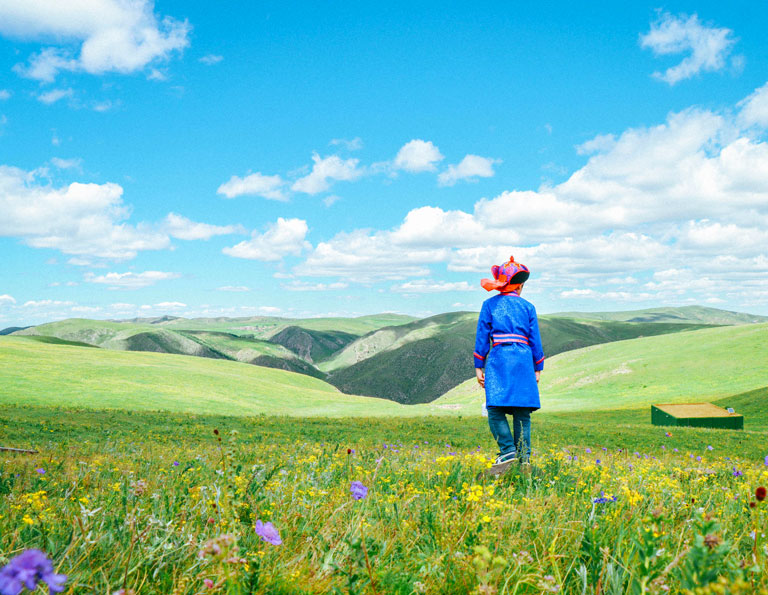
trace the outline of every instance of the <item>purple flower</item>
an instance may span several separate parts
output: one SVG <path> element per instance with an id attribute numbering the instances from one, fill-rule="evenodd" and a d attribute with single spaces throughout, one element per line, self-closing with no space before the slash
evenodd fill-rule
<path id="1" fill-rule="evenodd" d="M 178 461 L 174 461 L 172 465 L 174 467 L 175 467 L 179 466 L 179 462 Z"/>
<path id="2" fill-rule="evenodd" d="M 593 499 L 593 503 L 598 504 L 604 504 L 609 502 L 613 502 L 617 501 L 617 497 L 615 495 L 610 498 L 605 497 L 604 491 L 601 491 L 601 497 Z"/>
<path id="3" fill-rule="evenodd" d="M 708 445 L 707 448 L 707 450 L 712 451 L 713 449 L 714 448 L 710 445 Z"/>
<path id="4" fill-rule="evenodd" d="M 767 466 L 768 466 L 768 456 L 766 456 L 764 460 L 764 465 Z"/>
<path id="5" fill-rule="evenodd" d="M 364 499 L 368 493 L 368 488 L 359 481 L 352 481 L 350 487 L 350 491 L 353 499 L 358 500 Z"/>
<path id="6" fill-rule="evenodd" d="M 597 465 L 601 464 L 601 460 L 600 459 L 596 459 L 596 463 Z"/>
<path id="7" fill-rule="evenodd" d="M 702 460 L 701 456 L 697 456 L 696 459 L 696 461 L 700 462 Z"/>
<path id="8" fill-rule="evenodd" d="M 674 452 L 676 453 L 680 451 L 676 448 L 674 448 L 673 451 Z"/>
<path id="9" fill-rule="evenodd" d="M 262 540 L 276 546 L 283 543 L 278 531 L 271 522 L 264 523 L 260 520 L 257 520 L 255 524 L 255 533 L 260 536 Z"/>
<path id="10" fill-rule="evenodd" d="M 739 477 L 743 475 L 743 473 L 735 468 L 733 468 L 733 473 L 731 474 L 735 477 Z"/>
<path id="11" fill-rule="evenodd" d="M 45 469 L 41 468 L 38 468 L 34 470 L 36 471 L 36 472 L 42 475 L 46 473 Z"/>
<path id="12" fill-rule="evenodd" d="M 592 451 L 588 446 L 585 450 L 585 451 L 587 454 L 591 454 L 592 452 Z"/>
<path id="13" fill-rule="evenodd" d="M 58 593 L 64 590 L 64 584 L 67 579 L 66 575 L 55 574 L 51 562 L 42 551 L 35 549 L 29 549 L 10 560 L 8 564 L 0 571 L 0 595 L 18 595 L 24 587 L 33 592 L 39 583 L 45 583 L 49 588 L 49 594 Z"/>

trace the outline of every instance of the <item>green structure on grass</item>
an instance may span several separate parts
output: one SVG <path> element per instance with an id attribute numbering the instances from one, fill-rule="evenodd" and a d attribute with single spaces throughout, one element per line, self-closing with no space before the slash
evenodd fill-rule
<path id="1" fill-rule="evenodd" d="M 687 404 L 667 404 L 651 405 L 652 424 L 660 426 L 684 426 L 723 429 L 743 429 L 743 416 L 710 403 L 691 403 Z"/>

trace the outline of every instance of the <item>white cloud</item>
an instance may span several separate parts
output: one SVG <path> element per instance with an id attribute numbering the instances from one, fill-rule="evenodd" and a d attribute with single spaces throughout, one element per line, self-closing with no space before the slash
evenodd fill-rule
<path id="1" fill-rule="evenodd" d="M 312 157 L 314 163 L 311 172 L 307 175 L 295 181 L 291 188 L 295 191 L 311 194 L 316 194 L 328 190 L 334 181 L 351 181 L 357 179 L 363 175 L 364 171 L 358 168 L 359 159 L 342 159 L 337 154 L 322 158 L 315 152 Z"/>
<path id="2" fill-rule="evenodd" d="M 214 54 L 207 54 L 199 59 L 200 62 L 206 65 L 213 65 L 218 63 L 223 60 L 223 56 Z"/>
<path id="3" fill-rule="evenodd" d="M 332 194 L 323 198 L 323 204 L 327 207 L 329 207 L 342 198 L 338 195 Z"/>
<path id="4" fill-rule="evenodd" d="M 17 168 L 0 165 L 0 225 L 0 236 L 21 238 L 32 247 L 57 249 L 66 254 L 117 260 L 134 258 L 138 251 L 164 249 L 170 245 L 169 236 L 144 223 L 133 226 L 123 222 L 129 216 L 130 210 L 122 201 L 123 188 L 115 183 L 95 184 L 74 183 L 58 188 L 40 180 L 37 172 L 26 172 Z"/>
<path id="5" fill-rule="evenodd" d="M 275 315 L 283 311 L 281 308 L 272 306 L 261 306 L 256 310 L 260 313 L 266 315 Z"/>
<path id="6" fill-rule="evenodd" d="M 438 293 L 462 291 L 476 291 L 480 288 L 479 283 L 475 286 L 470 285 L 467 281 L 455 282 L 449 282 L 424 279 L 420 280 L 409 281 L 396 286 L 392 287 L 392 291 L 399 293 L 408 294 L 416 293 L 420 294 L 431 293 Z"/>
<path id="7" fill-rule="evenodd" d="M 16 302 L 15 298 L 8 294 L 2 294 L 4 295 L 0 295 L 0 307 L 6 304 L 15 304 Z"/>
<path id="8" fill-rule="evenodd" d="M 109 307 L 116 311 L 131 311 L 137 309 L 137 307 L 135 304 L 125 303 L 113 303 Z"/>
<path id="9" fill-rule="evenodd" d="M 97 276 L 92 273 L 85 274 L 85 280 L 90 283 L 108 285 L 110 289 L 138 289 L 153 285 L 159 281 L 181 278 L 181 274 L 177 273 L 156 271 L 147 271 L 140 273 L 127 272 L 125 273 L 118 273 L 112 272 L 105 275 Z"/>
<path id="10" fill-rule="evenodd" d="M 56 167 L 60 169 L 73 169 L 81 167 L 82 160 L 81 158 L 61 159 L 63 158 L 53 157 L 50 162 Z"/>
<path id="11" fill-rule="evenodd" d="M 264 233 L 254 231 L 250 240 L 244 241 L 234 246 L 224 248 L 222 252 L 232 257 L 264 261 L 280 261 L 284 256 L 291 255 L 297 256 L 310 247 L 305 239 L 308 232 L 308 227 L 306 221 L 299 219 L 287 219 L 280 217 L 275 223 L 270 225 Z"/>
<path id="12" fill-rule="evenodd" d="M 436 170 L 436 164 L 441 161 L 444 157 L 436 146 L 430 141 L 426 141 L 419 139 L 414 139 L 405 144 L 398 152 L 395 158 L 393 165 L 395 169 L 401 169 L 413 173 Z"/>
<path id="13" fill-rule="evenodd" d="M 0 89 L 0 100 L 7 100 L 12 96 L 11 92 L 5 89 Z"/>
<path id="14" fill-rule="evenodd" d="M 97 306 L 73 306 L 70 311 L 77 314 L 94 314 L 102 311 L 103 309 Z"/>
<path id="15" fill-rule="evenodd" d="M 342 138 L 332 139 L 329 144 L 333 146 L 340 146 L 344 147 L 347 151 L 354 151 L 362 149 L 363 145 L 363 141 L 360 137 L 356 137 L 352 139 L 344 139 Z"/>
<path id="16" fill-rule="evenodd" d="M 50 105 L 60 100 L 65 98 L 69 98 L 73 97 L 74 93 L 73 89 L 70 88 L 66 89 L 55 89 L 42 93 L 37 97 L 40 102 Z"/>
<path id="17" fill-rule="evenodd" d="M 643 48 L 649 48 L 657 55 L 666 55 L 690 52 L 689 56 L 685 58 L 677 65 L 668 69 L 664 73 L 655 72 L 653 76 L 672 85 L 678 82 L 692 77 L 702 71 L 717 71 L 725 68 L 727 59 L 735 42 L 730 29 L 705 26 L 701 24 L 696 14 L 689 17 L 682 15 L 677 17 L 665 12 L 652 26 L 649 32 L 640 36 L 640 43 Z"/>
<path id="18" fill-rule="evenodd" d="M 299 281 L 295 281 L 287 284 L 281 284 L 281 288 L 291 291 L 313 291 L 311 292 L 320 291 L 327 291 L 340 290 L 348 288 L 350 284 L 343 282 L 339 282 L 324 284 L 326 283 L 310 283 Z"/>
<path id="19" fill-rule="evenodd" d="M 71 306 L 75 305 L 75 302 L 69 301 L 62 301 L 46 299 L 47 300 L 31 300 L 24 303 L 22 307 L 27 308 L 40 308 L 53 306 L 57 307 L 64 306 Z"/>
<path id="20" fill-rule="evenodd" d="M 600 134 L 576 147 L 577 153 L 581 155 L 587 155 L 595 153 L 607 152 L 612 149 L 615 145 L 616 140 L 614 134 Z"/>
<path id="21" fill-rule="evenodd" d="M 742 125 L 748 127 L 754 125 L 764 128 L 768 128 L 768 82 L 738 104 L 741 109 L 739 116 Z"/>
<path id="22" fill-rule="evenodd" d="M 488 178 L 494 176 L 493 165 L 501 162 L 501 160 L 467 154 L 458 165 L 449 165 L 448 169 L 438 175 L 438 183 L 442 186 L 451 186 L 460 180 L 471 180 L 478 177 Z"/>
<path id="23" fill-rule="evenodd" d="M 45 41 L 56 40 L 61 47 L 47 47 L 30 57 L 28 66 L 18 65 L 16 69 L 23 76 L 51 83 L 61 70 L 102 74 L 108 72 L 129 73 L 141 70 L 151 63 L 168 60 L 174 52 L 179 52 L 189 45 L 189 24 L 167 16 L 163 17 L 156 16 L 152 0 L 79 0 L 75 2 L 61 2 L 57 0 L 8 0 L 0 4 L 0 34 L 16 38 Z M 79 52 L 76 56 L 70 48 L 73 43 L 80 44 Z"/>
<path id="24" fill-rule="evenodd" d="M 177 310 L 181 308 L 186 308 L 187 304 L 179 302 L 161 302 L 153 305 L 155 308 L 167 310 Z"/>
<path id="25" fill-rule="evenodd" d="M 289 199 L 283 190 L 285 183 L 279 175 L 268 176 L 257 172 L 248 175 L 243 178 L 234 175 L 217 189 L 217 193 L 225 196 L 228 198 L 232 198 L 243 195 L 257 195 L 272 200 L 285 201 Z"/>
<path id="26" fill-rule="evenodd" d="M 217 291 L 230 292 L 248 292 L 252 290 L 249 287 L 245 286 L 223 286 L 217 288 Z"/>
<path id="27" fill-rule="evenodd" d="M 212 236 L 245 233 L 244 228 L 240 225 L 217 226 L 209 224 L 194 222 L 182 216 L 175 213 L 169 213 L 165 219 L 163 227 L 168 234 L 172 237 L 185 240 L 209 240 Z"/>
<path id="28" fill-rule="evenodd" d="M 698 297 L 701 302 L 717 282 L 730 284 L 733 292 L 728 298 L 734 306 L 757 302 L 768 295 L 768 278 L 763 286 L 756 281 L 768 268 L 768 141 L 751 136 L 741 112 L 689 109 L 670 114 L 665 122 L 654 126 L 633 128 L 616 135 L 601 135 L 581 150 L 590 154 L 586 164 L 559 185 L 545 185 L 537 190 L 511 190 L 475 202 L 474 209 L 447 211 L 433 205 L 410 210 L 399 225 L 387 230 L 359 230 L 343 232 L 317 245 L 297 271 L 305 275 L 339 277 L 341 281 L 373 282 L 381 280 L 433 276 L 430 266 L 444 263 L 450 271 L 488 274 L 490 266 L 514 256 L 532 268 L 536 286 L 554 299 L 564 291 L 593 289 L 595 299 L 635 302 L 646 300 L 671 301 Z M 692 270 L 692 280 L 674 290 L 671 284 L 643 287 L 650 275 L 661 267 Z"/>

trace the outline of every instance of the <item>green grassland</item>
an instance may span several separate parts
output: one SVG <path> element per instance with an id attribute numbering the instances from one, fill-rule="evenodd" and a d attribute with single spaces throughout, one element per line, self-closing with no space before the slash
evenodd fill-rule
<path id="1" fill-rule="evenodd" d="M 566 421 L 535 417 L 533 467 L 517 467 L 497 479 L 481 477 L 495 446 L 481 418 L 297 418 L 274 416 L 236 417 L 162 413 L 5 406 L 0 409 L 0 433 L 5 444 L 38 448 L 36 455 L 0 454 L 0 565 L 29 547 L 41 549 L 51 558 L 56 572 L 67 575 L 64 594 L 133 592 L 137 595 L 198 595 L 202 593 L 295 595 L 343 593 L 388 595 L 494 593 L 499 595 L 688 593 L 767 595 L 768 551 L 763 529 L 768 521 L 768 502 L 755 501 L 756 488 L 767 483 L 765 434 L 680 428 L 667 437 L 661 428 L 600 424 L 583 416 Z M 258 521 L 272 523 L 282 539 L 278 546 L 265 541 L 254 530 Z M 350 490 L 355 480 L 367 488 L 365 497 L 355 501 Z"/>
<path id="2" fill-rule="evenodd" d="M 26 337 L 8 336 L 0 339 L 0 402 L 5 406 L 13 403 L 141 410 L 162 410 L 233 415 L 275 414 L 306 415 L 353 415 L 396 414 L 402 407 L 390 401 L 343 394 L 329 384 L 310 376 L 229 361 L 156 353 L 126 352 L 42 343 Z"/>
<path id="3" fill-rule="evenodd" d="M 603 344 L 560 354 L 547 360 L 540 385 L 543 408 L 547 411 L 583 411 L 637 408 L 655 403 L 716 400 L 765 387 L 768 376 L 768 324 L 749 325 L 712 328 Z M 475 381 L 470 380 L 450 391 L 431 404 L 438 409 L 449 406 L 458 410 L 479 408 L 484 396 Z"/>
<path id="4" fill-rule="evenodd" d="M 728 325 L 747 324 L 768 322 L 768 317 L 699 306 L 686 306 L 682 307 L 664 307 L 630 311 L 614 312 L 568 312 L 553 314 L 551 316 L 571 318 L 582 320 L 600 320 L 605 321 L 687 323 L 715 325 Z"/>

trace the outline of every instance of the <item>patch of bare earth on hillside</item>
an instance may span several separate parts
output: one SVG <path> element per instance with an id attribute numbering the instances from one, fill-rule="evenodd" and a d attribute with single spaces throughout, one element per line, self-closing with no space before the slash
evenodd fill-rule
<path id="1" fill-rule="evenodd" d="M 440 405 L 436 405 L 436 408 L 448 410 L 458 410 L 462 408 L 462 404 L 442 404 Z"/>
<path id="2" fill-rule="evenodd" d="M 578 388 L 584 386 L 600 381 L 613 376 L 633 373 L 627 362 L 624 362 L 618 367 L 612 370 L 598 374 L 583 377 L 576 381 L 573 385 L 574 388 Z"/>

